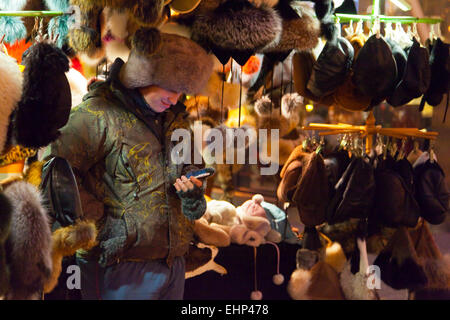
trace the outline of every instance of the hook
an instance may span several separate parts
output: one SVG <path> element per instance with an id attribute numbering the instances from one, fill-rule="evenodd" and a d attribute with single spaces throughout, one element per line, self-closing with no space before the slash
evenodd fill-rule
<path id="1" fill-rule="evenodd" d="M 338 17 L 337 16 L 335 24 L 338 31 L 338 37 L 340 38 L 342 34 L 341 31 L 340 18 Z"/>
<path id="2" fill-rule="evenodd" d="M 421 39 L 420 40 L 420 35 L 419 35 L 417 27 L 417 23 L 415 22 L 414 21 L 412 31 L 414 36 L 419 43 Z"/>
<path id="3" fill-rule="evenodd" d="M 353 36 L 355 33 L 353 26 L 353 20 L 350 20 L 349 26 L 345 29 L 346 35 L 349 37 Z"/>
<path id="4" fill-rule="evenodd" d="M 360 19 L 357 24 L 356 30 L 355 31 L 355 35 L 359 35 L 363 33 L 363 21 L 364 20 Z"/>

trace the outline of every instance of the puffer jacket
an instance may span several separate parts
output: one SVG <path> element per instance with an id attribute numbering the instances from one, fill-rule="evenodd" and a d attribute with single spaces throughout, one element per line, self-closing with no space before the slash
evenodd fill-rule
<path id="1" fill-rule="evenodd" d="M 170 157 L 172 150 L 177 142 L 170 141 L 173 131 L 178 128 L 188 128 L 185 109 L 175 105 L 163 114 L 163 133 L 160 141 L 155 133 L 151 130 L 140 106 L 118 79 L 118 75 L 123 62 L 119 58 L 112 66 L 110 75 L 106 81 L 94 83 L 80 105 L 72 109 L 68 123 L 63 129 L 59 139 L 47 147 L 44 153 L 44 160 L 56 156 L 66 158 L 71 164 L 77 180 L 85 219 L 95 220 L 100 233 L 106 239 L 125 238 L 119 260 L 144 261 L 164 258 L 170 267 L 174 258 L 185 254 L 193 237 L 193 223 L 184 216 L 181 209 L 181 202 L 173 185 L 176 179 L 191 170 L 201 168 L 203 165 L 174 164 Z M 86 259 L 97 259 L 105 248 L 98 246 L 83 255 Z M 105 222 L 116 221 L 117 225 L 105 227 Z"/>

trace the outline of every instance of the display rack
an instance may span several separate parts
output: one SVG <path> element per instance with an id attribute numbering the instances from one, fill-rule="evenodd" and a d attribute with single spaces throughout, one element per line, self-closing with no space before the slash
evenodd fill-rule
<path id="1" fill-rule="evenodd" d="M 303 130 L 312 130 L 323 131 L 318 134 L 320 135 L 333 135 L 353 133 L 358 133 L 366 138 L 366 153 L 370 153 L 373 148 L 373 134 L 379 134 L 390 137 L 402 139 L 407 138 L 422 138 L 431 140 L 435 140 L 438 136 L 438 132 L 429 132 L 415 128 L 384 128 L 380 125 L 375 125 L 375 118 L 372 111 L 370 111 L 365 124 L 360 126 L 340 123 L 338 124 L 333 124 L 313 123 L 303 127 Z M 336 14 L 336 16 L 340 21 L 369 20 L 373 22 L 378 20 L 383 21 L 407 23 L 420 23 L 433 24 L 440 23 L 442 19 L 428 18 L 400 17 L 379 15 L 379 0 L 374 0 L 373 2 L 372 15 L 360 15 Z"/>

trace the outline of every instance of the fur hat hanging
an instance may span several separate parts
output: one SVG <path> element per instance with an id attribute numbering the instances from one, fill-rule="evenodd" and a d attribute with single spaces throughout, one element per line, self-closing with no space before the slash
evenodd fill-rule
<path id="1" fill-rule="evenodd" d="M 0 125 L 0 153 L 2 153 L 7 139 L 8 129 L 11 114 L 20 100 L 22 93 L 23 76 L 15 60 L 2 52 L 0 52 Z"/>
<path id="2" fill-rule="evenodd" d="M 280 41 L 276 46 L 272 46 L 262 51 L 263 52 L 289 52 L 293 50 L 306 50 L 311 49 L 317 46 L 321 32 L 320 22 L 314 15 L 313 9 L 307 4 L 296 1 L 280 1 L 276 7 L 277 10 L 282 18 L 282 31 Z"/>
<path id="3" fill-rule="evenodd" d="M 196 41 L 206 48 L 212 49 L 217 48 L 221 48 L 222 50 L 249 51 L 253 53 L 277 44 L 280 38 L 282 29 L 282 21 L 278 14 L 274 9 L 264 6 L 256 7 L 246 0 L 230 0 L 224 2 L 214 9 L 200 14 L 196 17 L 192 26 L 192 39 Z"/>
<path id="4" fill-rule="evenodd" d="M 193 41 L 177 35 L 161 33 L 160 37 L 157 29 L 145 29 L 137 32 L 133 38 L 133 46 L 128 60 L 121 70 L 121 80 L 124 85 L 129 88 L 134 88 L 143 87 L 151 85 L 157 85 L 168 90 L 190 94 L 196 94 L 202 91 L 206 84 L 212 72 L 213 62 L 211 58 L 206 51 Z M 151 35 L 151 41 L 142 35 Z"/>
<path id="5" fill-rule="evenodd" d="M 24 84 L 22 97 L 13 118 L 13 132 L 18 144 L 25 147 L 38 148 L 45 146 L 56 139 L 60 134 L 59 130 L 67 123 L 71 107 L 71 95 L 70 86 L 65 74 L 69 69 L 69 60 L 62 50 L 53 45 L 45 43 L 36 43 L 24 52 L 24 56 L 23 63 L 26 67 L 24 73 Z"/>
<path id="6" fill-rule="evenodd" d="M 14 43 L 14 42 L 25 38 L 27 34 L 26 28 L 21 18 L 12 16 L 0 16 L 0 27 L 1 33 L 0 38 L 4 34 L 5 36 L 3 40 L 6 43 Z M 28 0 L 0 0 L 0 11 L 17 11 L 22 9 L 25 5 Z"/>
<path id="7" fill-rule="evenodd" d="M 42 205 L 42 200 L 38 189 L 34 186 L 24 181 L 18 181 L 11 184 L 5 189 L 4 193 L 11 203 L 13 208 L 11 224 L 11 230 L 6 247 L 11 274 L 10 289 L 6 296 L 7 300 L 24 299 L 38 299 L 43 289 L 44 285 L 48 280 L 52 271 L 52 261 L 51 257 L 52 243 L 51 232 L 46 210 Z"/>

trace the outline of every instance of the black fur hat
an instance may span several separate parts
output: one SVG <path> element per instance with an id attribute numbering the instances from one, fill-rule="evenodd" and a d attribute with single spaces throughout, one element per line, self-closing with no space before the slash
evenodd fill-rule
<path id="1" fill-rule="evenodd" d="M 60 133 L 59 130 L 67 123 L 71 107 L 71 93 L 69 84 L 65 74 L 69 69 L 69 60 L 62 50 L 51 44 L 45 43 L 38 43 L 31 46 L 23 55 L 23 65 L 25 65 L 23 91 L 21 99 L 15 112 L 13 118 L 13 135 L 16 140 L 15 142 L 25 147 L 35 148 L 39 148 L 47 145 L 59 137 Z"/>

